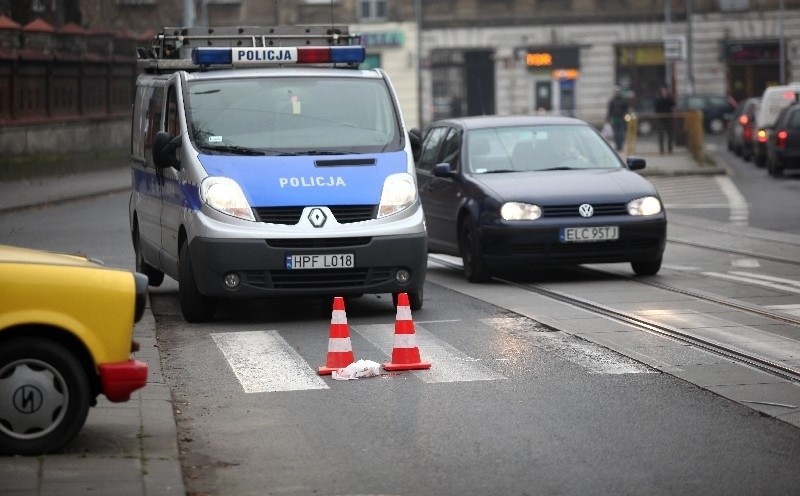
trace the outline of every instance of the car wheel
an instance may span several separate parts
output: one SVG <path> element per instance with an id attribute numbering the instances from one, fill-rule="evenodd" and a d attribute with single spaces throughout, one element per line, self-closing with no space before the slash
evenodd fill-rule
<path id="1" fill-rule="evenodd" d="M 655 260 L 641 261 L 631 262 L 632 269 L 637 276 L 649 276 L 656 275 L 659 271 L 661 267 L 662 263 L 662 257 Z"/>
<path id="2" fill-rule="evenodd" d="M 194 323 L 207 322 L 212 320 L 216 311 L 216 300 L 200 293 L 197 287 L 190 256 L 190 252 L 187 241 L 181 248 L 179 258 L 179 299 L 182 313 L 186 321 Z"/>
<path id="3" fill-rule="evenodd" d="M 766 159 L 760 156 L 754 155 L 754 163 L 757 167 L 761 168 L 765 167 L 766 163 Z"/>
<path id="4" fill-rule="evenodd" d="M 410 309 L 414 311 L 419 310 L 423 307 L 423 290 L 421 289 L 416 292 L 408 292 L 409 305 Z M 396 308 L 398 304 L 398 293 L 392 294 L 394 307 Z"/>
<path id="5" fill-rule="evenodd" d="M 460 238 L 460 250 L 462 258 L 464 274 L 468 281 L 473 282 L 484 282 L 491 279 L 491 273 L 484 261 L 477 230 L 475 223 L 469 216 L 463 220 Z"/>
<path id="6" fill-rule="evenodd" d="M 85 423 L 92 396 L 88 374 L 73 353 L 65 347 L 47 339 L 28 337 L 21 337 L 4 343 L 0 348 L 0 452 L 7 454 L 36 455 L 58 451 L 76 436 Z"/>
<path id="7" fill-rule="evenodd" d="M 783 168 L 777 164 L 774 160 L 768 160 L 767 165 L 767 169 L 770 176 L 774 177 L 778 177 L 782 176 Z"/>
<path id="8" fill-rule="evenodd" d="M 156 287 L 161 285 L 164 279 L 164 273 L 146 262 L 143 257 L 140 236 L 138 226 L 138 224 L 134 226 L 133 240 L 134 238 L 135 264 L 135 270 L 147 276 L 149 285 Z"/>
<path id="9" fill-rule="evenodd" d="M 721 134 L 725 129 L 725 123 L 723 119 L 718 118 L 714 118 L 709 121 L 708 126 L 708 131 L 713 134 Z"/>

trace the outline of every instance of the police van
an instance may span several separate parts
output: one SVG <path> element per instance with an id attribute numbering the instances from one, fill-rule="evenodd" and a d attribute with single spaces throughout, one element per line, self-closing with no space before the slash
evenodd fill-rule
<path id="1" fill-rule="evenodd" d="M 166 28 L 138 51 L 140 74 L 137 78 L 132 126 L 132 190 L 129 213 L 137 270 L 147 275 L 152 286 L 160 285 L 165 274 L 177 280 L 182 314 L 188 322 L 213 320 L 219 300 L 281 296 L 342 296 L 391 293 L 396 306 L 398 293 L 408 293 L 411 309 L 422 308 L 427 256 L 425 223 L 416 185 L 413 155 L 419 151 L 419 138 L 408 133 L 392 83 L 382 69 L 358 70 L 366 50 L 346 27 L 297 26 L 291 27 Z"/>

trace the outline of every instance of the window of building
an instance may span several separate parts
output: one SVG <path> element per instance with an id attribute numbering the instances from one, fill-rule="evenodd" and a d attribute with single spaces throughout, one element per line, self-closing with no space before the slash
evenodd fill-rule
<path id="1" fill-rule="evenodd" d="M 359 0 L 359 18 L 363 21 L 374 21 L 385 20 L 388 16 L 388 0 Z"/>

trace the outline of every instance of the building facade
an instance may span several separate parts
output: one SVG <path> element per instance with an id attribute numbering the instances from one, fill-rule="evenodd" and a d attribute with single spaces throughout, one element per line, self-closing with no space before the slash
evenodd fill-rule
<path id="1" fill-rule="evenodd" d="M 800 0 L 272 0 L 0 0 L 0 13 L 22 25 L 41 18 L 58 28 L 65 24 L 77 24 L 88 33 L 110 33 L 142 41 L 165 26 L 208 25 L 348 24 L 352 32 L 361 33 L 369 57 L 364 66 L 384 68 L 393 80 L 409 127 L 420 127 L 434 119 L 458 115 L 554 113 L 577 116 L 595 124 L 601 123 L 614 86 L 620 86 L 630 97 L 636 111 L 649 112 L 658 87 L 666 83 L 677 95 L 703 93 L 730 95 L 737 100 L 762 93 L 766 86 L 800 79 Z"/>

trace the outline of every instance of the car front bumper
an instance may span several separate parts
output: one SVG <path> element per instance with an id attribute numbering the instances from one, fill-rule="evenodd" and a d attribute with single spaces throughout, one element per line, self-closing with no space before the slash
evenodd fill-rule
<path id="1" fill-rule="evenodd" d="M 561 265 L 650 261 L 662 257 L 666 243 L 666 215 L 660 215 L 650 219 L 637 219 L 634 223 L 628 219 L 624 222 L 610 218 L 593 219 L 592 225 L 582 224 L 558 223 L 545 221 L 540 224 L 512 226 L 507 224 L 485 226 L 482 233 L 483 253 L 486 264 L 494 270 L 523 269 L 528 266 Z M 611 241 L 575 242 L 568 243 L 560 241 L 560 230 L 564 227 L 588 227 L 618 225 L 619 235 L 617 240 Z"/>

